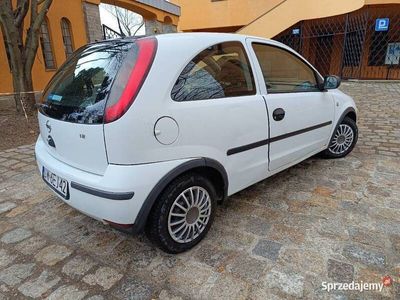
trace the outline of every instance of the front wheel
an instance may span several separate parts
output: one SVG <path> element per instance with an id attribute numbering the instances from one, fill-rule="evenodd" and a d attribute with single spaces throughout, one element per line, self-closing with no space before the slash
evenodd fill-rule
<path id="1" fill-rule="evenodd" d="M 214 218 L 216 193 L 213 185 L 208 179 L 195 173 L 191 173 L 179 177 L 170 184 L 162 194 L 153 207 L 148 220 L 146 231 L 148 237 L 164 251 L 170 253 L 178 253 L 183 252 L 191 248 L 201 241 L 208 231 Z"/>
<path id="2" fill-rule="evenodd" d="M 336 129 L 330 142 L 328 149 L 322 152 L 322 155 L 327 158 L 341 158 L 347 156 L 353 149 L 358 139 L 358 128 L 355 121 L 346 116 Z"/>

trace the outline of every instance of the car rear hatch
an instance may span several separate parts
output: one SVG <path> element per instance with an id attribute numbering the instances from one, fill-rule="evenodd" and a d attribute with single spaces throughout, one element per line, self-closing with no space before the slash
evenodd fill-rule
<path id="1" fill-rule="evenodd" d="M 49 153 L 59 160 L 82 170 L 97 174 L 103 174 L 108 164 L 106 148 L 104 137 L 104 124 L 106 117 L 106 110 L 109 105 L 114 105 L 120 98 L 130 76 L 135 60 L 131 58 L 137 55 L 137 42 L 132 39 L 124 39 L 97 43 L 86 46 L 77 51 L 59 70 L 48 85 L 43 94 L 43 99 L 39 109 L 39 123 L 41 137 L 46 144 Z"/>

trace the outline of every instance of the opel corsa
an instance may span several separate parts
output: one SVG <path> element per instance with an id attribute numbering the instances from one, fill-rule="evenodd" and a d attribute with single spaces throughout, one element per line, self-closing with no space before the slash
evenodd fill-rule
<path id="1" fill-rule="evenodd" d="M 168 253 L 179 253 L 196 245 L 208 232 L 215 216 L 216 204 L 232 194 L 319 153 L 328 158 L 341 158 L 350 153 L 357 141 L 356 108 L 353 99 L 338 90 L 340 79 L 334 76 L 322 77 L 315 68 L 291 48 L 272 40 L 231 34 L 189 33 L 185 34 L 169 34 L 152 37 L 118 39 L 90 44 L 77 50 L 58 71 L 45 89 L 39 111 L 40 134 L 35 149 L 38 166 L 43 179 L 65 203 L 90 216 L 125 231 L 135 233 L 145 230 L 152 241 Z"/>

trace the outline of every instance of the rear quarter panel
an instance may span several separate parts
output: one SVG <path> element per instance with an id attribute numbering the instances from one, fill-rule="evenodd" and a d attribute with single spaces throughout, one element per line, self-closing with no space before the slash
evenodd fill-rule
<path id="1" fill-rule="evenodd" d="M 188 116 L 179 116 L 179 110 L 176 106 L 192 105 L 194 115 L 197 105 L 204 106 L 206 101 L 186 103 L 178 103 L 172 100 L 170 94 L 178 76 L 190 60 L 201 51 L 208 47 L 217 43 L 235 39 L 229 35 L 207 35 L 202 38 L 197 38 L 192 35 L 184 36 L 178 34 L 176 38 L 172 35 L 159 36 L 157 53 L 152 67 L 135 101 L 125 115 L 116 121 L 104 125 L 105 140 L 109 162 L 117 164 L 138 164 L 177 159 L 203 156 L 211 158 L 223 163 L 227 151 L 206 145 L 201 146 L 181 143 L 182 130 L 186 129 L 179 128 L 180 134 L 176 142 L 170 145 L 161 145 L 154 136 L 154 127 L 156 122 L 160 117 L 169 116 L 175 119 Z M 194 124 L 193 133 L 203 130 L 208 130 L 201 124 Z M 245 40 L 240 35 L 235 40 Z M 208 131 L 209 137 L 213 138 L 212 132 Z M 224 116 L 220 116 L 222 121 Z"/>

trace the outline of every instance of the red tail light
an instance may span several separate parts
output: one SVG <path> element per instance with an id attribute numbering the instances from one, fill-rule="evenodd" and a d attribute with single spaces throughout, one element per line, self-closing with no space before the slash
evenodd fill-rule
<path id="1" fill-rule="evenodd" d="M 106 107 L 104 119 L 105 123 L 108 123 L 116 120 L 122 116 L 129 108 L 133 103 L 143 84 L 152 65 L 155 55 L 157 47 L 157 40 L 154 38 L 143 38 L 136 41 L 138 48 L 138 53 L 137 57 L 136 62 L 132 70 L 125 88 L 122 93 L 120 99 L 114 104 L 108 107 Z"/>

